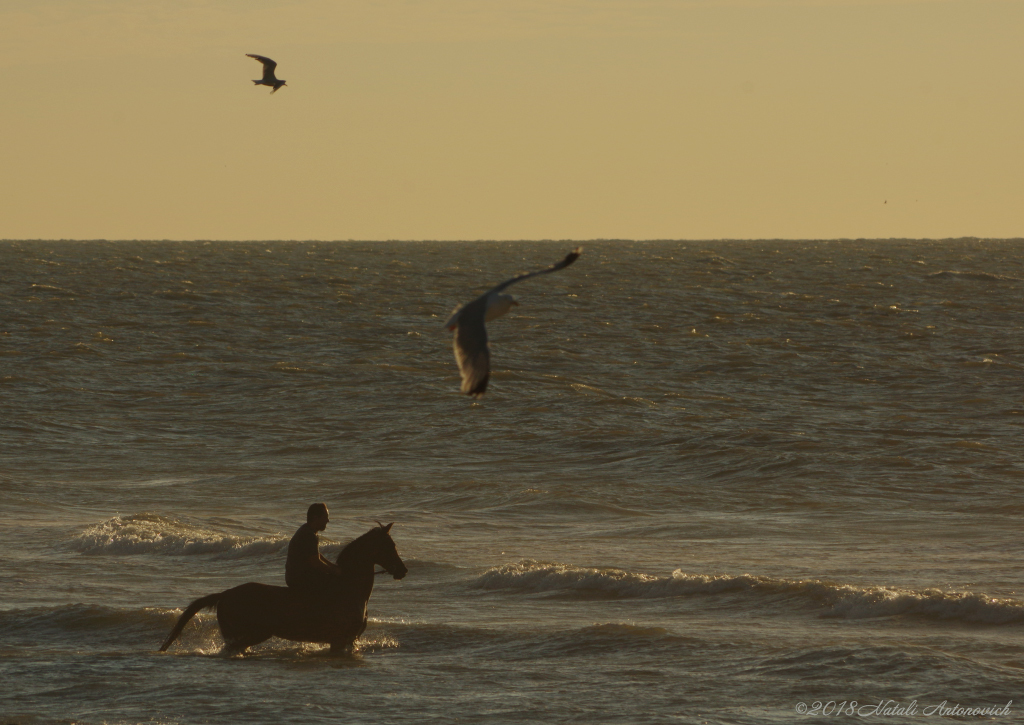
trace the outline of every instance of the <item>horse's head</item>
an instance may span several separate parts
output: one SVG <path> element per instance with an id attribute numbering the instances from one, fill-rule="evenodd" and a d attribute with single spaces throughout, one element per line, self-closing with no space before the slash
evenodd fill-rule
<path id="1" fill-rule="evenodd" d="M 346 561 L 350 562 L 359 560 L 381 566 L 397 580 L 404 578 L 408 571 L 398 554 L 396 546 L 389 533 L 393 523 L 384 526 L 378 522 L 378 526 L 358 538 L 345 547 L 338 555 L 337 562 L 340 566 Z"/>

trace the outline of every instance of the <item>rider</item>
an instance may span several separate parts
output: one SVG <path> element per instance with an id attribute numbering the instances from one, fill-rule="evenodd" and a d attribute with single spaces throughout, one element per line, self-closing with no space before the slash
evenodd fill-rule
<path id="1" fill-rule="evenodd" d="M 340 573 L 338 566 L 324 558 L 319 552 L 319 543 L 318 532 L 324 530 L 329 520 L 328 509 L 324 503 L 313 503 L 307 511 L 307 522 L 300 527 L 290 541 L 288 547 L 285 576 L 287 585 L 292 588 L 308 590 L 312 593 L 322 592 L 325 586 L 331 583 Z"/>

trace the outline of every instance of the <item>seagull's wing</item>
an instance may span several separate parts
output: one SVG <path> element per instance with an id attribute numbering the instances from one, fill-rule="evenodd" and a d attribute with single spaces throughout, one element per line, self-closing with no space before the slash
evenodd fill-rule
<path id="1" fill-rule="evenodd" d="M 262 63 L 263 67 L 263 81 L 272 81 L 276 80 L 275 71 L 277 63 L 271 59 L 263 56 L 252 54 L 245 54 L 249 57 L 253 58 Z"/>
<path id="2" fill-rule="evenodd" d="M 484 322 L 488 296 L 484 295 L 459 309 L 454 338 L 454 350 L 462 379 L 461 390 L 465 394 L 477 396 L 482 395 L 486 389 L 489 378 L 489 354 L 487 334 Z"/>
<path id="3" fill-rule="evenodd" d="M 513 284 L 535 276 L 551 273 L 565 268 L 573 263 L 580 255 L 582 251 L 582 247 L 577 247 L 572 251 L 561 261 L 549 267 L 536 271 L 518 275 L 502 283 L 490 290 L 483 297 L 500 292 L 509 286 Z"/>
<path id="4" fill-rule="evenodd" d="M 495 287 L 469 303 L 457 309 L 445 324 L 449 327 L 455 325 L 454 349 L 462 380 L 461 391 L 466 394 L 478 396 L 485 392 L 489 378 L 489 351 L 485 321 L 488 299 L 513 284 L 528 278 L 557 271 L 571 265 L 580 255 L 583 247 L 577 247 L 561 261 L 547 268 L 515 276 Z"/>

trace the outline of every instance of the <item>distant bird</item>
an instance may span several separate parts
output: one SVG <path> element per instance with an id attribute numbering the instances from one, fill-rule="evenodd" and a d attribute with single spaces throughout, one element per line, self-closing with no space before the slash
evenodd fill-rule
<path id="1" fill-rule="evenodd" d="M 257 85 L 265 85 L 273 87 L 271 94 L 275 92 L 281 87 L 286 85 L 286 81 L 277 79 L 275 75 L 275 70 L 278 64 L 271 59 L 263 56 L 252 54 L 245 54 L 248 56 L 262 63 L 263 67 L 263 75 L 262 79 L 252 81 Z"/>
<path id="2" fill-rule="evenodd" d="M 454 331 L 454 353 L 462 376 L 461 393 L 479 397 L 485 392 L 489 378 L 489 347 L 485 324 L 505 314 L 519 303 L 509 294 L 499 294 L 510 285 L 532 277 L 561 270 L 573 263 L 581 255 L 582 247 L 577 247 L 558 263 L 540 270 L 518 275 L 500 284 L 469 303 L 457 308 L 445 324 L 448 329 Z"/>

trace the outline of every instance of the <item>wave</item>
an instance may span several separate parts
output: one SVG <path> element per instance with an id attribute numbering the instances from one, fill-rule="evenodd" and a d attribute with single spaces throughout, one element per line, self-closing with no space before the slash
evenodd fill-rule
<path id="1" fill-rule="evenodd" d="M 0 612 L 0 650 L 43 647 L 55 649 L 156 652 L 183 610 L 153 607 L 133 609 L 79 603 L 69 605 L 6 610 Z M 204 610 L 192 618 L 172 649 L 173 654 L 213 655 L 222 654 L 224 644 L 215 613 Z M 273 638 L 251 649 L 253 653 L 263 656 L 301 656 L 328 651 L 327 645 L 293 642 Z M 385 628 L 378 627 L 360 638 L 356 648 L 358 652 L 366 653 L 400 646 Z"/>
<path id="2" fill-rule="evenodd" d="M 932 273 L 926 276 L 930 279 L 966 279 L 978 281 L 1000 281 L 1019 282 L 1024 280 L 1012 276 L 983 272 L 966 272 L 950 270 L 945 270 Z"/>
<path id="3" fill-rule="evenodd" d="M 457 651 L 487 653 L 504 658 L 627 654 L 631 651 L 651 652 L 655 648 L 675 649 L 701 640 L 679 634 L 663 627 L 620 622 L 607 622 L 562 629 L 503 627 L 499 628 L 370 617 L 366 632 L 357 640 L 355 652 L 364 655 L 397 648 L 410 653 Z M 123 652 L 146 652 L 155 654 L 183 610 L 152 607 L 133 609 L 91 604 L 74 604 L 0 611 L 0 655 L 18 649 Z M 215 614 L 205 610 L 193 618 L 169 652 L 173 655 L 223 656 L 223 641 Z M 324 644 L 296 642 L 272 638 L 252 648 L 246 656 L 289 659 L 326 655 L 329 648 Z"/>
<path id="4" fill-rule="evenodd" d="M 406 653 L 440 652 L 449 655 L 454 651 L 510 660 L 518 658 L 533 659 L 559 656 L 628 655 L 632 652 L 643 652 L 649 655 L 656 649 L 663 648 L 678 652 L 679 646 L 700 643 L 699 638 L 676 633 L 667 628 L 626 622 L 603 622 L 579 627 L 555 628 L 533 626 L 481 627 L 461 624 L 379 620 L 371 617 L 364 637 L 389 640 Z"/>
<path id="5" fill-rule="evenodd" d="M 510 589 L 533 593 L 578 594 L 586 598 L 647 598 L 673 596 L 684 593 L 675 590 L 672 579 L 639 573 L 632 573 L 617 569 L 584 568 L 554 563 L 548 563 L 527 559 L 519 562 L 502 565 L 488 570 L 473 582 L 472 587 L 489 590 Z"/>
<path id="6" fill-rule="evenodd" d="M 81 603 L 60 606 L 38 607 L 0 611 L 0 640 L 4 647 L 37 647 L 41 645 L 74 648 L 156 649 L 180 614 L 180 610 L 156 608 L 128 609 Z M 204 623 L 205 637 L 214 634 L 215 622 Z"/>
<path id="7" fill-rule="evenodd" d="M 981 593 L 946 591 L 931 589 L 920 591 L 890 587 L 859 587 L 816 580 L 794 580 L 744 574 L 739 576 L 690 574 L 677 570 L 667 577 L 609 569 L 585 568 L 561 564 L 524 560 L 490 569 L 475 580 L 471 587 L 487 590 L 500 590 L 588 599 L 629 598 L 660 598 L 726 594 L 736 594 L 745 602 L 761 607 L 767 597 L 785 605 L 793 602 L 823 610 L 818 616 L 850 619 L 907 616 L 999 625 L 1024 623 L 1024 601 L 993 598 Z"/>
<path id="8" fill-rule="evenodd" d="M 77 603 L 73 604 L 48 607 L 44 606 L 0 611 L 0 632 L 6 635 L 21 632 L 51 630 L 64 632 L 140 626 L 172 625 L 181 610 L 158 608 L 126 609 L 107 606 Z"/>
<path id="9" fill-rule="evenodd" d="M 124 517 L 115 517 L 89 527 L 66 543 L 68 547 L 83 554 L 96 555 L 128 555 L 149 554 L 182 555 L 213 554 L 228 558 L 239 558 L 270 555 L 286 550 L 289 539 L 280 537 L 235 536 L 196 526 L 163 516 L 145 513 Z"/>
<path id="10" fill-rule="evenodd" d="M 109 556 L 154 554 L 175 556 L 210 555 L 219 559 L 238 559 L 250 557 L 272 556 L 286 551 L 290 539 L 282 536 L 236 536 L 190 524 L 171 518 L 149 513 L 115 517 L 86 528 L 80 533 L 64 542 L 63 547 L 86 555 Z M 410 559 L 403 560 L 411 568 L 461 571 L 463 567 L 424 560 Z M 346 543 L 321 537 L 320 552 L 333 562 Z"/>

